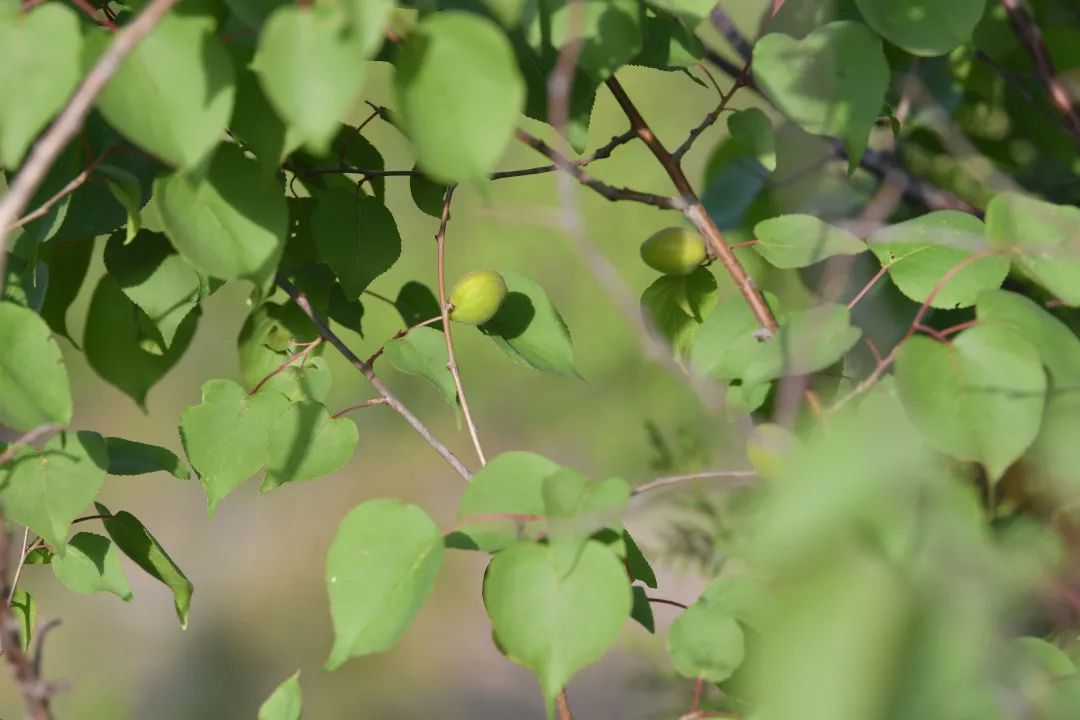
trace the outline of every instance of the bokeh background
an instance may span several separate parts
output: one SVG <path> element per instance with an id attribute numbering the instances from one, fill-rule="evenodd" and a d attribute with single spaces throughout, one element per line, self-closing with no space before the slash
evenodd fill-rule
<path id="1" fill-rule="evenodd" d="M 125 560 L 135 599 L 127 605 L 111 595 L 77 596 L 64 589 L 44 566 L 28 566 L 22 582 L 38 601 L 40 619 L 63 618 L 46 643 L 46 677 L 71 682 L 55 702 L 56 717 L 85 720 L 250 718 L 276 684 L 300 668 L 307 718 L 474 720 L 543 717 L 542 702 L 532 674 L 503 658 L 494 647 L 480 594 L 484 555 L 450 552 L 430 600 L 398 646 L 389 653 L 353 660 L 332 674 L 321 671 L 332 639 L 324 585 L 324 556 L 341 518 L 360 501 L 391 495 L 420 505 L 445 526 L 452 521 L 463 482 L 390 409 L 375 406 L 354 414 L 362 439 L 351 463 L 333 476 L 261 495 L 255 479 L 223 501 L 211 520 L 198 480 L 181 481 L 164 474 L 108 479 L 101 499 L 114 510 L 128 509 L 148 526 L 196 585 L 188 629 L 179 629 L 168 591 Z M 636 334 L 559 228 L 554 175 L 540 175 L 457 192 L 448 239 L 448 281 L 473 268 L 517 269 L 543 284 L 571 328 L 581 380 L 542 375 L 508 361 L 486 337 L 464 328 L 455 332 L 463 378 L 489 456 L 518 448 L 536 451 L 597 478 L 617 475 L 637 484 L 662 474 L 738 466 L 739 427 L 702 409 L 683 383 L 646 359 Z M 195 339 L 183 359 L 150 393 L 147 413 L 95 375 L 77 349 L 61 340 L 76 393 L 76 427 L 165 446 L 182 453 L 176 424 L 183 408 L 199 402 L 201 383 L 216 377 L 238 377 L 236 339 L 248 310 L 246 285 L 226 286 L 207 300 Z M 662 639 L 629 624 L 616 649 L 568 686 L 573 707 L 580 718 L 657 718 L 678 716 L 688 705 L 693 684 L 672 678 Z M 660 227 L 680 223 L 680 217 L 632 203 L 615 204 L 574 187 L 588 237 L 614 265 L 635 297 L 657 277 L 637 256 L 640 242 Z M 660 137 L 673 147 L 716 104 L 716 93 L 681 74 L 629 68 L 619 76 Z M 634 506 L 627 523 L 657 567 L 663 596 L 691 603 L 705 582 L 699 570 L 670 553 L 671 529 L 691 520 L 682 491 L 659 493 Z M 415 209 L 406 178 L 389 178 L 386 197 L 403 237 L 403 260 L 371 287 L 391 297 L 409 279 L 435 285 L 435 220 Z M 457 454 L 475 465 L 466 433 L 440 395 L 422 379 L 401 375 L 386 365 L 379 373 Z M 655 192 L 671 192 L 666 176 L 641 144 L 631 144 L 591 169 L 604 180 Z M 365 301 L 364 338 L 342 331 L 357 353 L 365 357 L 401 327 L 393 307 Z M 329 349 L 334 378 L 331 411 L 374 396 L 360 376 Z M 590 149 L 625 129 L 625 119 L 605 89 L 600 89 L 589 133 Z M 392 168 L 413 166 L 406 142 L 388 123 L 375 122 L 365 132 Z M 710 151 L 727 132 L 722 121 L 705 134 L 685 161 L 689 176 L 699 183 Z M 392 107 L 391 66 L 373 62 L 363 98 Z M 68 317 L 73 337 L 81 337 L 89 296 L 102 270 L 99 240 L 92 271 Z M 751 36 L 767 3 L 738 0 L 728 9 Z M 0 683 L 0 719 L 22 717 L 21 700 L 6 676 Z M 501 166 L 514 169 L 544 162 L 530 149 L 513 145 Z M 673 618 L 672 608 L 655 607 L 660 629 Z M 731 107 L 754 105 L 754 95 L 744 92 Z M 725 276 L 716 272 L 722 294 L 735 291 Z M 723 40 L 709 37 L 711 46 L 727 54 Z"/>

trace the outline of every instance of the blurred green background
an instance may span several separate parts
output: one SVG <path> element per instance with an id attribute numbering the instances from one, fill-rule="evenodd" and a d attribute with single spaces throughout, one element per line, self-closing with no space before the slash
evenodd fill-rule
<path id="1" fill-rule="evenodd" d="M 532 675 L 499 655 L 492 642 L 479 590 L 486 557 L 465 553 L 449 554 L 431 598 L 395 651 L 351 661 L 332 674 L 321 671 L 332 638 L 323 578 L 325 553 L 341 518 L 356 504 L 378 496 L 397 496 L 420 505 L 444 525 L 452 521 L 462 482 L 390 409 L 376 406 L 354 414 L 362 439 L 351 464 L 331 477 L 261 495 L 254 479 L 224 501 L 211 521 L 200 484 L 161 475 L 109 479 L 101 499 L 112 508 L 131 510 L 152 530 L 196 585 L 189 628 L 179 629 L 167 590 L 127 563 L 135 598 L 130 605 L 104 594 L 82 598 L 65 590 L 43 566 L 28 567 L 22 582 L 38 601 L 39 617 L 64 619 L 47 642 L 46 677 L 72 683 L 55 701 L 56 717 L 101 720 L 251 717 L 275 685 L 299 667 L 307 718 L 542 718 L 542 703 Z M 459 190 L 448 235 L 448 282 L 473 268 L 517 269 L 543 284 L 571 328 L 581 380 L 545 376 L 509 362 L 487 338 L 467 328 L 455 332 L 464 382 L 488 455 L 519 449 L 536 451 L 597 478 L 616 475 L 637 484 L 662 473 L 737 466 L 740 430 L 723 418 L 707 415 L 680 381 L 645 359 L 636 335 L 556 223 L 559 219 L 553 174 L 494 182 L 485 192 Z M 207 300 L 197 334 L 185 357 L 149 395 L 149 414 L 95 376 L 78 350 L 61 340 L 76 390 L 76 426 L 181 450 L 176 424 L 182 409 L 199 401 L 201 383 L 216 377 L 237 377 L 236 337 L 247 313 L 247 287 L 237 283 Z M 661 634 L 653 637 L 629 623 L 618 649 L 570 683 L 570 700 L 580 718 L 651 718 L 677 716 L 688 704 L 693 683 L 662 681 L 669 672 Z M 651 233 L 682 218 L 633 203 L 613 204 L 576 185 L 574 190 L 590 239 L 615 266 L 635 297 L 657 277 L 638 257 L 638 244 Z M 716 104 L 716 93 L 682 74 L 627 68 L 619 76 L 661 138 L 672 147 Z M 416 210 L 404 178 L 389 178 L 386 197 L 403 237 L 403 260 L 371 288 L 392 297 L 408 279 L 435 285 L 435 220 Z M 458 454 L 475 468 L 468 437 L 438 393 L 420 378 L 400 375 L 388 366 L 378 368 L 395 392 Z M 671 192 L 666 177 L 642 144 L 631 144 L 591 169 L 604 180 L 653 192 Z M 676 498 L 668 492 L 635 507 L 627 524 L 650 553 L 671 523 Z M 370 353 L 401 327 L 394 308 L 367 298 L 363 337 L 342 333 L 361 357 Z M 327 350 L 334 376 L 331 411 L 373 396 L 359 374 Z M 704 580 L 687 567 L 657 561 L 663 596 L 687 602 L 695 600 Z M 602 87 L 593 115 L 588 147 L 595 148 L 626 128 L 624 117 Z M 406 142 L 390 124 L 376 122 L 364 131 L 392 168 L 412 167 Z M 702 137 L 686 160 L 689 176 L 699 183 L 708 154 L 725 132 L 722 120 Z M 373 62 L 364 99 L 392 107 L 391 66 Z M 99 241 L 92 271 L 68 317 L 73 336 L 80 337 L 88 301 L 101 270 Z M 7 678 L 0 685 L 0 719 L 22 717 L 21 702 Z M 752 29 L 766 2 L 729 3 L 745 29 Z M 544 161 L 529 149 L 513 145 L 502 167 L 527 167 Z M 665 462 L 650 438 L 650 422 L 670 444 L 674 460 Z M 661 628 L 674 616 L 670 608 L 656 608 Z M 734 292 L 728 279 L 716 272 L 722 294 Z M 744 92 L 731 107 L 746 107 L 755 97 Z"/>

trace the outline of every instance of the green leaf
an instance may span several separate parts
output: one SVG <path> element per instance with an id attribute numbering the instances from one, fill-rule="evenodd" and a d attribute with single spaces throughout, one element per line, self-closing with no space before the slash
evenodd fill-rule
<path id="1" fill-rule="evenodd" d="M 84 155 L 75 147 L 76 143 L 70 143 L 52 164 L 41 183 L 27 204 L 27 208 L 41 208 L 45 202 L 55 197 L 75 177 L 84 170 Z M 40 245 L 56 235 L 63 225 L 75 192 L 63 196 L 39 217 L 21 226 L 23 236 L 18 240 L 20 245 L 25 242 Z M 4 124 L 0 121 L 0 134 Z"/>
<path id="2" fill-rule="evenodd" d="M 291 365 L 268 379 L 258 392 L 276 392 L 286 396 L 291 402 L 313 401 L 324 404 L 331 390 L 332 376 L 325 359 L 321 357 L 309 357 L 301 364 Z"/>
<path id="3" fill-rule="evenodd" d="M 54 557 L 51 565 L 54 575 L 67 589 L 80 594 L 91 594 L 97 592 L 109 592 L 128 602 L 132 599 L 132 593 L 120 564 L 120 557 L 112 542 L 107 537 L 87 532 L 80 532 L 72 537 L 65 552 Z"/>
<path id="4" fill-rule="evenodd" d="M 289 399 L 275 392 L 260 392 L 250 397 L 239 384 L 225 379 L 214 379 L 202 386 L 202 403 L 189 407 L 181 414 L 179 430 L 185 452 L 205 488 L 211 515 L 222 499 L 254 474 L 266 463 L 271 431 L 275 421 L 289 406 Z"/>
<path id="5" fill-rule="evenodd" d="M 676 14 L 688 24 L 695 25 L 708 16 L 715 5 L 711 0 L 647 0 L 647 4 L 662 10 Z"/>
<path id="6" fill-rule="evenodd" d="M 277 417 L 270 429 L 266 475 L 262 485 L 264 491 L 289 482 L 301 482 L 333 473 L 346 465 L 356 448 L 359 436 L 355 422 L 347 418 L 332 418 L 322 404 L 312 401 L 294 403 Z"/>
<path id="7" fill-rule="evenodd" d="M 416 206 L 424 213 L 432 217 L 439 218 L 441 215 L 447 186 L 443 183 L 439 183 L 418 172 L 414 166 L 413 173 L 410 177 L 410 194 Z"/>
<path id="8" fill-rule="evenodd" d="M 394 303 L 406 327 L 411 327 L 441 314 L 439 303 L 431 289 L 422 283 L 415 281 L 409 281 L 402 286 Z"/>
<path id="9" fill-rule="evenodd" d="M 691 346 L 698 328 L 717 303 L 717 285 L 714 277 L 706 268 L 700 268 L 685 276 L 663 275 L 644 291 L 641 300 L 645 315 L 658 331 L 671 342 L 677 353 L 683 353 Z"/>
<path id="10" fill-rule="evenodd" d="M 448 355 L 443 333 L 431 327 L 420 327 L 412 330 L 405 337 L 389 341 L 385 346 L 384 354 L 388 361 L 399 371 L 423 377 L 438 389 L 448 404 L 455 408 L 457 401 L 456 388 L 451 374 L 448 368 Z"/>
<path id="11" fill-rule="evenodd" d="M 108 455 L 108 473 L 112 475 L 128 476 L 159 472 L 167 472 L 184 481 L 190 477 L 190 471 L 171 450 L 161 447 L 116 437 L 105 438 Z"/>
<path id="12" fill-rule="evenodd" d="M 385 651 L 393 647 L 411 622 L 430 593 L 443 557 L 443 541 L 438 526 L 424 511 L 414 505 L 406 505 L 395 499 L 377 499 L 358 505 L 345 517 L 328 552 L 326 576 L 335 638 L 325 669 L 334 670 L 351 657 Z"/>
<path id="13" fill-rule="evenodd" d="M 871 249 L 886 268 L 897 287 L 910 299 L 922 303 L 939 284 L 944 276 L 974 253 L 986 249 L 985 228 L 978 218 L 956 211 L 938 211 L 877 230 L 868 240 Z M 1000 287 L 1009 271 L 1009 259 L 999 256 L 988 256 L 974 261 L 960 269 L 940 288 L 930 304 L 934 308 L 952 309 L 973 305 L 982 292 Z"/>
<path id="14" fill-rule="evenodd" d="M 6 269 L 7 279 L 3 289 L 3 301 L 19 305 L 39 314 L 47 293 L 49 282 L 49 269 L 45 263 L 29 261 L 9 253 Z"/>
<path id="15" fill-rule="evenodd" d="M 242 278 L 250 280 L 259 288 L 272 279 L 284 248 L 288 216 L 287 208 L 281 189 L 274 178 L 260 172 L 255 161 L 246 159 L 237 147 L 224 144 L 214 156 L 205 176 L 172 175 L 157 179 L 154 190 L 167 235 L 182 255 L 197 269 L 212 277 L 228 280 Z"/>
<path id="16" fill-rule="evenodd" d="M 727 125 L 730 135 L 743 150 L 756 158 L 770 173 L 776 169 L 776 138 L 772 124 L 764 112 L 757 108 L 750 108 L 732 113 L 728 118 Z"/>
<path id="17" fill-rule="evenodd" d="M 38 565 L 51 564 L 55 556 L 53 552 L 47 548 L 39 546 L 28 552 L 26 558 L 26 564 L 31 565 Z"/>
<path id="18" fill-rule="evenodd" d="M 509 452 L 494 457 L 475 474 L 462 495 L 457 513 L 458 520 L 473 518 L 478 520 L 464 525 L 447 537 L 448 546 L 496 552 L 520 540 L 519 522 L 505 519 L 490 519 L 491 515 L 512 514 L 542 516 L 545 505 L 541 489 L 544 478 L 559 470 L 560 465 L 537 454 L 526 452 Z"/>
<path id="19" fill-rule="evenodd" d="M 80 290 L 85 278 L 93 249 L 93 243 L 88 240 L 74 242 L 58 242 L 50 243 L 43 248 L 41 257 L 48 267 L 50 281 L 40 315 L 55 334 L 66 338 L 75 344 L 68 332 L 66 318 L 67 312 Z"/>
<path id="20" fill-rule="evenodd" d="M 944 344 L 922 336 L 911 337 L 897 358 L 897 381 L 901 400 L 908 416 L 930 446 L 958 458 L 982 463 L 993 481 L 997 481 L 1005 471 L 1033 442 L 1040 428 L 1046 389 L 1046 379 L 1038 352 L 1026 339 L 1003 326 L 981 325 L 962 332 L 952 344 Z"/>
<path id="21" fill-rule="evenodd" d="M 542 288 L 530 278 L 514 271 L 503 270 L 499 271 L 506 283 L 508 292 L 496 315 L 487 323 L 479 327 L 508 357 L 528 367 L 553 374 L 576 376 L 570 334 L 563 319 Z"/>
<path id="22" fill-rule="evenodd" d="M 530 45 L 538 45 L 544 40 L 560 50 L 573 41 L 579 42 L 577 65 L 596 82 L 607 79 L 642 50 L 643 42 L 639 3 L 634 0 L 585 0 L 575 10 L 573 1 L 557 0 L 546 5 L 544 18 L 530 24 Z"/>
<path id="23" fill-rule="evenodd" d="M 984 12 L 986 0 L 952 0 L 945 2 L 934 0 L 854 0 L 868 24 L 892 43 L 915 55 L 922 56 L 937 56 L 945 54 L 972 41 L 972 35 Z"/>
<path id="24" fill-rule="evenodd" d="M 320 256 L 338 278 L 347 297 L 357 299 L 373 280 L 391 268 L 401 254 L 401 239 L 393 216 L 383 203 L 371 196 L 359 195 L 347 190 L 335 190 L 319 196 L 311 221 Z"/>
<path id="25" fill-rule="evenodd" d="M 811 215 L 794 214 L 780 216 L 758 223 L 753 230 L 758 242 L 753 245 L 753 249 L 772 265 L 781 268 L 801 268 L 838 255 L 855 255 L 867 250 L 867 245 L 851 232 L 828 224 Z"/>
<path id="26" fill-rule="evenodd" d="M 257 720 L 300 720 L 302 709 L 302 694 L 299 682 L 299 670 L 276 687 L 273 692 L 261 706 L 258 712 Z"/>
<path id="27" fill-rule="evenodd" d="M 233 66 L 228 52 L 216 36 L 214 20 L 206 16 L 169 13 L 159 22 L 147 37 L 136 45 L 98 97 L 97 106 L 109 124 L 135 144 L 181 170 L 193 168 L 203 160 L 222 137 L 233 108 L 235 91 Z M 93 33 L 88 38 L 86 56 L 97 59 L 114 40 L 109 33 Z"/>
<path id="28" fill-rule="evenodd" d="M 72 522 L 96 496 L 104 480 L 108 463 L 107 451 L 103 438 L 92 431 L 63 432 L 52 438 L 40 449 L 29 446 L 21 446 L 10 461 L 0 468 L 0 505 L 8 519 L 30 528 L 60 552 L 65 547 L 68 529 Z"/>
<path id="29" fill-rule="evenodd" d="M 793 314 L 781 325 L 778 333 L 771 339 L 758 343 L 748 350 L 745 356 L 736 360 L 736 364 L 741 360 L 744 366 L 740 374 L 744 385 L 753 386 L 766 381 L 789 375 L 802 375 L 820 371 L 840 360 L 858 341 L 862 331 L 850 324 L 850 312 L 845 305 L 826 304 Z"/>
<path id="30" fill-rule="evenodd" d="M 603 545 L 595 541 L 588 541 L 573 569 L 566 576 L 559 572 L 552 549 L 539 544 L 520 542 L 495 555 L 484 578 L 484 600 L 499 647 L 509 659 L 535 671 L 548 706 L 574 674 L 603 656 L 618 636 L 631 612 L 632 594 L 626 572 L 620 560 Z"/>
<path id="31" fill-rule="evenodd" d="M 759 337 L 760 324 L 740 293 L 725 299 L 707 316 L 695 334 L 689 353 L 690 364 L 699 374 L 726 379 L 738 378 L 746 367 L 747 359 L 762 341 Z M 765 293 L 766 302 L 775 312 L 779 305 L 777 299 L 770 293 Z"/>
<path id="32" fill-rule="evenodd" d="M 52 117 L 61 109 L 74 89 L 82 73 L 81 58 L 82 40 L 78 16 L 72 9 L 59 3 L 47 3 L 3 21 L 0 26 L 0 95 L 4 100 L 0 105 L 0 166 L 14 168 L 20 163 L 27 148 Z"/>
<path id="33" fill-rule="evenodd" d="M 698 63 L 704 54 L 701 42 L 693 32 L 693 25 L 667 13 L 647 14 L 642 19 L 642 51 L 629 63 L 664 70 L 683 70 Z"/>
<path id="34" fill-rule="evenodd" d="M 631 613 L 631 618 L 637 622 L 651 634 L 655 634 L 655 621 L 650 602 L 644 588 L 638 584 L 631 587 L 633 594 L 633 601 Z"/>
<path id="35" fill-rule="evenodd" d="M 127 297 L 142 310 L 158 330 L 166 347 L 171 345 L 182 322 L 204 297 L 205 283 L 200 274 L 177 253 L 164 235 L 145 230 L 139 232 L 131 242 L 125 240 L 125 235 L 117 233 L 110 237 L 105 249 L 104 258 L 107 270 Z"/>
<path id="36" fill-rule="evenodd" d="M 197 310 L 189 313 L 177 329 L 171 345 L 163 353 L 160 335 L 150 318 L 128 298 L 110 275 L 103 275 L 91 300 L 85 327 L 83 343 L 87 361 L 97 374 L 129 396 L 145 411 L 147 393 L 176 363 L 185 352 L 193 337 L 199 314 Z"/>
<path id="37" fill-rule="evenodd" d="M 112 196 L 125 210 L 127 217 L 126 231 L 124 243 L 130 243 L 141 228 L 141 222 L 140 211 L 144 203 L 141 185 L 137 176 L 122 168 L 109 165 L 102 165 L 95 170 L 104 176 L 104 182 Z"/>
<path id="38" fill-rule="evenodd" d="M 299 344 L 311 342 L 318 337 L 318 332 L 307 316 L 294 303 L 280 304 L 268 302 L 255 308 L 242 326 L 238 341 L 238 346 L 241 374 L 246 388 L 251 389 L 297 353 Z M 309 356 L 321 352 L 321 348 L 315 348 Z"/>
<path id="39" fill-rule="evenodd" d="M 630 499 L 630 489 L 623 480 L 612 478 L 596 483 L 590 483 L 580 473 L 568 468 L 561 468 L 543 479 L 541 486 L 547 529 L 548 543 L 560 574 L 565 575 L 572 571 L 585 544 L 594 533 L 605 528 L 616 530 L 621 529 L 620 518 Z"/>
<path id="40" fill-rule="evenodd" d="M 295 128 L 286 125 L 269 102 L 254 73 L 244 67 L 238 74 L 236 104 L 228 127 L 256 156 L 263 170 L 272 173 L 276 172 L 284 159 L 302 144 L 303 138 Z"/>
<path id="41" fill-rule="evenodd" d="M 267 98 L 290 128 L 316 153 L 325 153 L 338 130 L 339 126 L 363 85 L 365 60 L 369 57 L 364 42 L 347 28 L 347 15 L 340 5 L 322 3 L 308 6 L 286 5 L 275 10 L 263 26 L 252 68 L 258 75 Z"/>
<path id="42" fill-rule="evenodd" d="M 481 181 L 491 172 L 509 144 L 525 99 L 525 88 L 510 43 L 497 25 L 474 14 L 455 11 L 444 11 L 425 16 L 401 46 L 396 63 L 396 90 L 402 125 L 413 144 L 419 165 L 437 181 Z"/>
<path id="43" fill-rule="evenodd" d="M 0 302 L 0 398 L 0 422 L 18 431 L 26 431 L 50 423 L 69 424 L 72 414 L 72 403 L 68 375 L 58 346 L 45 321 L 31 310 L 9 302 Z"/>
<path id="44" fill-rule="evenodd" d="M 37 606 L 31 595 L 24 588 L 16 588 L 9 603 L 13 619 L 17 627 L 21 648 L 24 652 L 28 650 L 31 639 L 37 624 Z"/>
<path id="45" fill-rule="evenodd" d="M 1056 390 L 1080 388 L 1080 340 L 1066 324 L 1034 301 L 1020 294 L 1000 290 L 987 292 L 979 296 L 976 305 L 976 313 L 980 324 L 1005 327 L 1028 341 L 1039 353 Z"/>
<path id="46" fill-rule="evenodd" d="M 712 580 L 702 593 L 700 602 L 710 603 L 721 609 L 743 624 L 761 633 L 765 634 L 774 602 L 774 597 L 768 585 L 750 575 L 726 575 Z"/>
<path id="47" fill-rule="evenodd" d="M 102 503 L 95 503 L 98 511 L 103 517 L 102 523 L 106 531 L 117 547 L 147 573 L 164 584 L 169 588 L 173 595 L 175 608 L 182 627 L 186 628 L 187 624 L 191 598 L 194 588 L 192 584 L 156 539 L 136 517 L 125 511 L 113 514 Z"/>
<path id="48" fill-rule="evenodd" d="M 667 638 L 667 648 L 677 672 L 684 677 L 695 679 L 700 677 L 711 682 L 721 682 L 729 678 L 742 663 L 745 655 L 744 634 L 735 619 L 721 607 L 713 603 L 700 600 L 680 614 L 670 627 Z"/>
<path id="49" fill-rule="evenodd" d="M 628 531 L 624 529 L 621 534 L 626 550 L 626 565 L 632 580 L 644 582 L 649 588 L 658 588 L 657 580 L 654 570 Z"/>
<path id="50" fill-rule="evenodd" d="M 754 46 L 753 63 L 755 81 L 767 97 L 784 113 L 809 133 L 834 136 L 844 141 L 852 166 L 856 165 L 866 147 L 869 134 L 880 112 L 890 80 L 890 70 L 879 39 L 861 23 L 841 21 L 819 27 L 801 40 L 775 32 L 762 37 Z"/>
<path id="51" fill-rule="evenodd" d="M 1069 306 L 1080 306 L 1080 258 L 1076 254 L 1076 239 L 1080 233 L 1080 208 L 1067 205 L 1057 205 L 1014 193 L 1003 193 L 994 197 L 987 206 L 986 217 L 987 232 L 994 247 L 1009 251 L 1017 267 Z"/>

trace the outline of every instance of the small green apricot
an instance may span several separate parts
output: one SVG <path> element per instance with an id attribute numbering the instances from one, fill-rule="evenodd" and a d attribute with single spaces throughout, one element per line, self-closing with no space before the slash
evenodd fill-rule
<path id="1" fill-rule="evenodd" d="M 656 232 L 641 245 L 641 257 L 647 265 L 667 275 L 687 275 L 703 264 L 708 257 L 704 244 L 696 234 L 684 228 L 670 227 Z"/>
<path id="2" fill-rule="evenodd" d="M 449 314 L 451 320 L 473 325 L 479 325 L 487 322 L 496 314 L 507 293 L 507 287 L 504 279 L 497 271 L 479 270 L 468 273 L 459 279 L 452 289 L 449 298 L 452 308 Z"/>

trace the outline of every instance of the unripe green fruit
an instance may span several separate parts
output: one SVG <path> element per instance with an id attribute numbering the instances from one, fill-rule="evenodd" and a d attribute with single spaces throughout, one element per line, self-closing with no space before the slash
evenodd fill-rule
<path id="1" fill-rule="evenodd" d="M 507 286 L 502 276 L 498 272 L 484 270 L 470 272 L 459 279 L 452 289 L 449 298 L 452 308 L 449 314 L 450 319 L 467 324 L 479 325 L 487 322 L 496 314 L 507 293 Z"/>
<path id="2" fill-rule="evenodd" d="M 700 238 L 692 232 L 684 228 L 672 227 L 660 230 L 647 239 L 641 246 L 641 257 L 647 265 L 667 275 L 687 275 L 703 264 L 707 258 L 706 248 Z"/>

